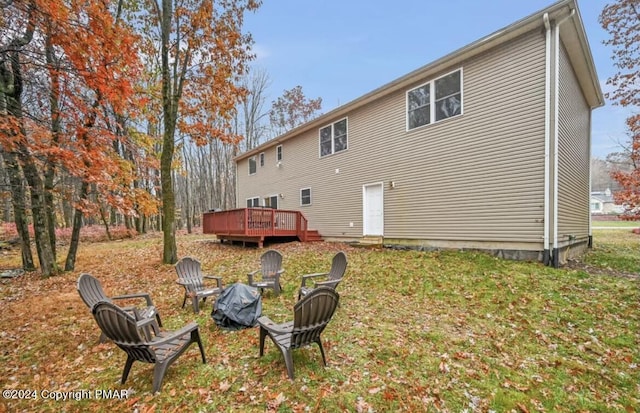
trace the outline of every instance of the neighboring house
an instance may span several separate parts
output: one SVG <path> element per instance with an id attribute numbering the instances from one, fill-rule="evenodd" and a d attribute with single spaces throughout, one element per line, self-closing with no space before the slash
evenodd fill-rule
<path id="1" fill-rule="evenodd" d="M 596 215 L 607 214 L 622 214 L 624 211 L 624 207 L 615 203 L 610 189 L 606 189 L 605 191 L 592 191 L 590 203 L 591 207 L 591 213 Z"/>
<path id="2" fill-rule="evenodd" d="M 557 266 L 567 258 L 565 252 L 576 252 L 590 244 L 590 148 L 591 110 L 603 105 L 603 97 L 578 7 L 574 0 L 563 0 L 412 72 L 248 152 L 237 157 L 237 206 L 266 206 L 301 211 L 326 240 L 349 241 L 374 236 L 386 245 L 400 245 L 418 248 L 456 248 L 489 250 L 510 258 L 540 260 Z"/>

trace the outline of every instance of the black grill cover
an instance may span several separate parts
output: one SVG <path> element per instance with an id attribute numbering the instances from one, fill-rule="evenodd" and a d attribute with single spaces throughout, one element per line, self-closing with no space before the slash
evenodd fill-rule
<path id="1" fill-rule="evenodd" d="M 256 325 L 257 320 L 261 315 L 262 311 L 261 296 L 258 289 L 241 283 L 235 283 L 225 288 L 215 301 L 214 308 L 211 315 L 215 323 L 221 328 L 228 330 L 238 330 L 252 327 Z"/>

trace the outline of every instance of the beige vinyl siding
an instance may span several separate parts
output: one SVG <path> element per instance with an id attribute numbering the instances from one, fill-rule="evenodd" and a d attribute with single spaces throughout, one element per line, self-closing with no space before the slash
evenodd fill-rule
<path id="1" fill-rule="evenodd" d="M 385 237 L 414 239 L 541 242 L 542 237 L 544 142 L 544 40 L 539 33 L 532 33 L 463 64 L 463 115 L 400 135 L 397 139 L 404 142 L 387 151 L 387 164 L 381 168 L 396 184 L 396 189 L 387 189 L 385 196 Z"/>
<path id="2" fill-rule="evenodd" d="M 363 185 L 384 182 L 384 237 L 420 240 L 462 240 L 530 243 L 541 250 L 542 236 L 544 173 L 544 34 L 536 30 L 463 63 L 446 69 L 432 77 L 420 80 L 406 89 L 385 96 L 348 114 L 348 150 L 320 158 L 318 129 L 283 142 L 285 158 L 280 169 L 275 167 L 275 146 L 266 150 L 266 166 L 248 177 L 246 158 L 238 163 L 238 199 L 281 192 L 286 197 L 280 200 L 279 208 L 301 210 L 309 220 L 311 228 L 318 229 L 323 236 L 353 238 L 362 237 Z M 463 114 L 406 132 L 406 91 L 427 81 L 460 68 L 463 73 Z M 299 206 L 299 189 L 311 187 L 312 205 L 304 208 Z M 395 188 L 390 188 L 390 181 L 395 181 Z"/>
<path id="3" fill-rule="evenodd" d="M 559 64 L 559 135 L 558 148 L 559 152 L 558 171 L 559 175 L 558 194 L 558 243 L 568 242 L 575 238 L 577 242 L 583 240 L 588 236 L 590 214 L 589 207 L 590 196 L 589 189 L 589 169 L 590 111 L 576 77 L 568 60 L 566 50 L 561 46 Z"/>

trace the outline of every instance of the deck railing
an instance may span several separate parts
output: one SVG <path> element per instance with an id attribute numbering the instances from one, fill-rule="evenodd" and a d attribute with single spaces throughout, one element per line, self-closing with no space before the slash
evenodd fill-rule
<path id="1" fill-rule="evenodd" d="M 203 233 L 208 234 L 235 236 L 260 237 L 278 236 L 285 237 L 297 237 L 302 241 L 306 241 L 308 226 L 308 222 L 302 213 L 298 211 L 263 208 L 241 208 L 223 211 L 207 212 L 203 214 Z"/>

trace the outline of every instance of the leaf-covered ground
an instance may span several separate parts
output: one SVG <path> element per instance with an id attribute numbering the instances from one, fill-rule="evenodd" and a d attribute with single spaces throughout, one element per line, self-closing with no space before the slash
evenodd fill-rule
<path id="1" fill-rule="evenodd" d="M 212 321 L 209 301 L 198 316 L 189 307 L 180 308 L 183 292 L 177 284 L 173 266 L 161 264 L 161 236 L 155 235 L 109 242 L 82 243 L 75 272 L 43 280 L 35 273 L 0 281 L 0 386 L 12 399 L 0 399 L 0 411 L 128 411 L 132 412 L 233 411 L 324 411 L 559 412 L 640 412 L 640 296 L 637 276 L 640 272 L 640 237 L 620 231 L 595 233 L 595 246 L 583 266 L 557 270 L 534 263 L 506 261 L 478 252 L 426 252 L 355 248 L 339 243 L 292 243 L 271 245 L 284 254 L 284 293 L 277 298 L 267 291 L 263 297 L 263 313 L 278 322 L 290 319 L 301 274 L 326 270 L 335 251 L 345 250 L 350 264 L 339 290 L 342 304 L 323 335 L 329 367 L 322 368 L 320 353 L 315 346 L 294 351 L 295 381 L 289 382 L 281 353 L 268 340 L 263 358 L 258 357 L 258 328 L 234 332 L 221 331 Z M 204 366 L 194 345 L 168 369 L 160 395 L 151 395 L 152 366 L 135 362 L 126 385 L 119 384 L 126 355 L 112 343 L 98 344 L 99 330 L 75 289 L 77 277 L 84 271 L 99 278 L 108 294 L 149 291 L 167 329 L 175 329 L 194 319 L 199 324 L 208 362 Z M 246 281 L 246 272 L 256 268 L 262 250 L 220 244 L 201 234 L 178 237 L 179 253 L 199 259 L 207 272 L 222 275 L 226 284 Z M 0 269 L 19 264 L 18 250 L 0 252 Z M 126 398 L 106 397 L 95 390 L 126 390 Z M 72 400 L 51 400 L 66 393 Z"/>

